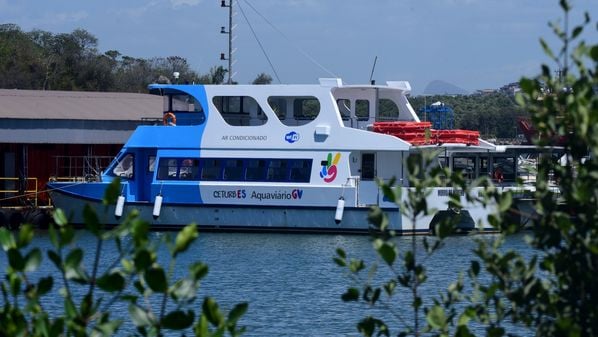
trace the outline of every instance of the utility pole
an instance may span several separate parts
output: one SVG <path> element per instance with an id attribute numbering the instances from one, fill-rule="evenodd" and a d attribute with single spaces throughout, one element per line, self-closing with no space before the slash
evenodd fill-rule
<path id="1" fill-rule="evenodd" d="M 228 57 L 226 57 L 224 53 L 221 53 L 220 58 L 222 60 L 228 60 L 228 78 L 227 83 L 232 84 L 233 71 L 232 66 L 234 62 L 232 56 L 234 51 L 232 47 L 233 37 L 233 29 L 235 28 L 233 25 L 233 8 L 234 0 L 228 0 L 229 2 L 227 6 L 226 0 L 221 0 L 221 7 L 230 9 L 229 10 L 228 32 L 223 25 L 221 28 L 221 34 L 228 34 Z"/>

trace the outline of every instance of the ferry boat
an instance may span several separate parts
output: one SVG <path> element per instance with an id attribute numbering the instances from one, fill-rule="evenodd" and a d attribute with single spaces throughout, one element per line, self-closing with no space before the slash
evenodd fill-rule
<path id="1" fill-rule="evenodd" d="M 407 81 L 391 81 L 383 85 L 346 85 L 339 79 L 320 79 L 319 84 L 307 85 L 201 85 L 153 84 L 148 87 L 151 94 L 163 95 L 163 125 L 139 126 L 98 181 L 81 183 L 53 182 L 48 184 L 54 205 L 66 211 L 74 223 L 82 223 L 82 208 L 87 202 L 97 209 L 102 222 L 116 225 L 121 215 L 134 208 L 157 229 L 166 229 L 194 222 L 203 230 L 302 232 L 368 232 L 367 216 L 370 206 L 379 206 L 389 215 L 390 227 L 398 232 L 427 233 L 434 227 L 434 216 L 423 218 L 413 225 L 400 212 L 397 205 L 386 200 L 375 182 L 376 177 L 386 180 L 393 178 L 405 189 L 409 188 L 406 176 L 406 158 L 430 147 L 441 149 L 440 161 L 454 169 L 461 169 L 471 178 L 492 174 L 495 167 L 502 166 L 504 171 L 500 184 L 514 186 L 517 175 L 516 159 L 501 147 L 480 139 L 477 132 L 462 130 L 430 130 L 429 123 L 420 121 L 408 100 L 411 87 Z M 491 230 L 485 216 L 494 209 L 467 202 L 463 196 L 462 229 Z M 117 177 L 121 178 L 122 194 L 117 204 L 106 208 L 101 202 L 106 186 Z M 458 192 L 446 187 L 437 187 L 430 195 L 428 205 L 445 212 L 450 194 Z"/>

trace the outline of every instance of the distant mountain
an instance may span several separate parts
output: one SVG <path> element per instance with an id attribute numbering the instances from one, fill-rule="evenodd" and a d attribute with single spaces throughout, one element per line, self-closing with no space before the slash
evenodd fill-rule
<path id="1" fill-rule="evenodd" d="M 424 95 L 468 95 L 469 92 L 453 84 L 440 80 L 436 80 L 429 83 L 426 87 L 424 91 Z"/>

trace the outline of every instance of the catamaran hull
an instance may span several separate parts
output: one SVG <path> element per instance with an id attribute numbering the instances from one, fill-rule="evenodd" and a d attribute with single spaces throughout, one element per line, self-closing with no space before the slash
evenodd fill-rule
<path id="1" fill-rule="evenodd" d="M 149 222 L 154 230 L 167 230 L 176 229 L 191 223 L 196 223 L 203 230 L 209 231 L 286 232 L 355 233 L 367 233 L 371 230 L 367 219 L 370 207 L 348 207 L 344 209 L 342 219 L 338 224 L 335 220 L 336 207 L 296 206 L 258 206 L 254 205 L 206 204 L 163 204 L 158 217 L 153 216 L 154 203 L 145 202 L 129 202 L 124 205 L 123 213 L 125 217 L 131 210 L 138 210 L 140 218 Z M 397 208 L 382 208 L 388 217 L 390 228 L 401 234 L 427 234 L 433 231 L 434 224 L 442 215 L 457 216 L 460 220 L 457 230 L 462 233 L 477 230 L 492 232 L 493 228 L 487 225 L 488 208 L 470 206 L 459 212 L 439 208 L 440 212 L 419 219 L 414 229 L 410 221 L 401 214 Z M 115 215 L 115 205 L 104 206 L 101 201 L 62 191 L 57 189 L 50 192 L 53 201 L 56 206 L 63 209 L 73 224 L 84 224 L 83 209 L 87 204 L 97 211 L 101 223 L 114 226 L 124 219 Z M 522 224 L 529 221 L 529 217 L 521 217 Z M 530 214 L 529 205 L 521 214 Z"/>
<path id="2" fill-rule="evenodd" d="M 154 204 L 146 202 L 124 203 L 123 217 L 134 209 L 138 211 L 140 218 L 151 223 L 152 229 L 159 230 L 177 229 L 190 223 L 197 223 L 200 229 L 214 231 L 300 232 L 347 233 L 365 233 L 369 231 L 368 217 L 369 207 L 351 208 L 344 208 L 342 220 L 337 224 L 334 218 L 336 207 L 276 206 L 253 206 L 225 205 L 163 204 L 158 218 L 152 215 Z M 107 225 L 117 225 L 124 219 L 115 216 L 115 205 L 104 206 L 100 200 L 89 199 L 59 191 L 51 191 L 51 198 L 56 206 L 63 209 L 73 224 L 80 224 L 84 223 L 82 212 L 84 206 L 88 204 L 97 211 L 100 221 Z M 391 228 L 401 231 L 401 215 L 398 209 L 384 209 L 389 218 Z M 429 227 L 423 227 L 415 231 L 423 234 L 429 232 Z"/>

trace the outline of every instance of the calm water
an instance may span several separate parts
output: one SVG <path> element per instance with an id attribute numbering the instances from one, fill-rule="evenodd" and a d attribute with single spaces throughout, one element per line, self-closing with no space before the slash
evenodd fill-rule
<path id="1" fill-rule="evenodd" d="M 340 296 L 351 283 L 345 272 L 332 261 L 336 247 L 343 247 L 351 256 L 364 258 L 368 261 L 376 261 L 369 236 L 274 234 L 256 234 L 202 233 L 195 245 L 179 261 L 177 272 L 183 274 L 186 270 L 185 266 L 192 261 L 201 260 L 209 265 L 210 271 L 200 288 L 200 296 L 213 296 L 224 309 L 230 309 L 236 302 L 249 301 L 249 310 L 240 323 L 248 328 L 245 336 L 358 336 L 355 326 L 359 319 L 369 314 L 379 315 L 384 312 L 374 311 L 359 304 L 342 302 Z M 435 296 L 456 279 L 458 272 L 466 269 L 473 257 L 471 250 L 475 245 L 473 237 L 457 236 L 448 239 L 442 250 L 427 260 L 429 280 L 422 289 L 425 296 Z M 505 248 L 532 253 L 524 243 L 523 236 L 510 238 Z M 79 241 L 86 251 L 93 251 L 95 245 L 92 236 L 80 231 Z M 410 319 L 409 308 L 410 299 L 406 294 L 397 299 L 397 307 L 405 307 L 405 318 Z M 105 247 L 102 265 L 106 265 L 116 257 L 113 247 Z M 50 310 L 61 310 L 62 301 L 50 297 L 45 305 Z M 38 246 L 49 247 L 48 237 L 43 232 L 34 241 Z M 398 238 L 400 249 L 410 249 L 411 238 Z M 53 269 L 51 263 L 44 257 L 43 273 Z M 127 313 L 126 306 L 113 308 L 112 313 Z M 3 272 L 6 264 L 5 257 L 1 256 L 0 263 Z M 388 271 L 380 267 L 379 274 L 388 275 Z M 153 233 L 156 238 L 167 234 Z M 130 323 L 123 328 L 131 329 Z M 199 311 L 201 300 L 197 305 Z M 421 237 L 416 239 L 421 243 Z"/>

